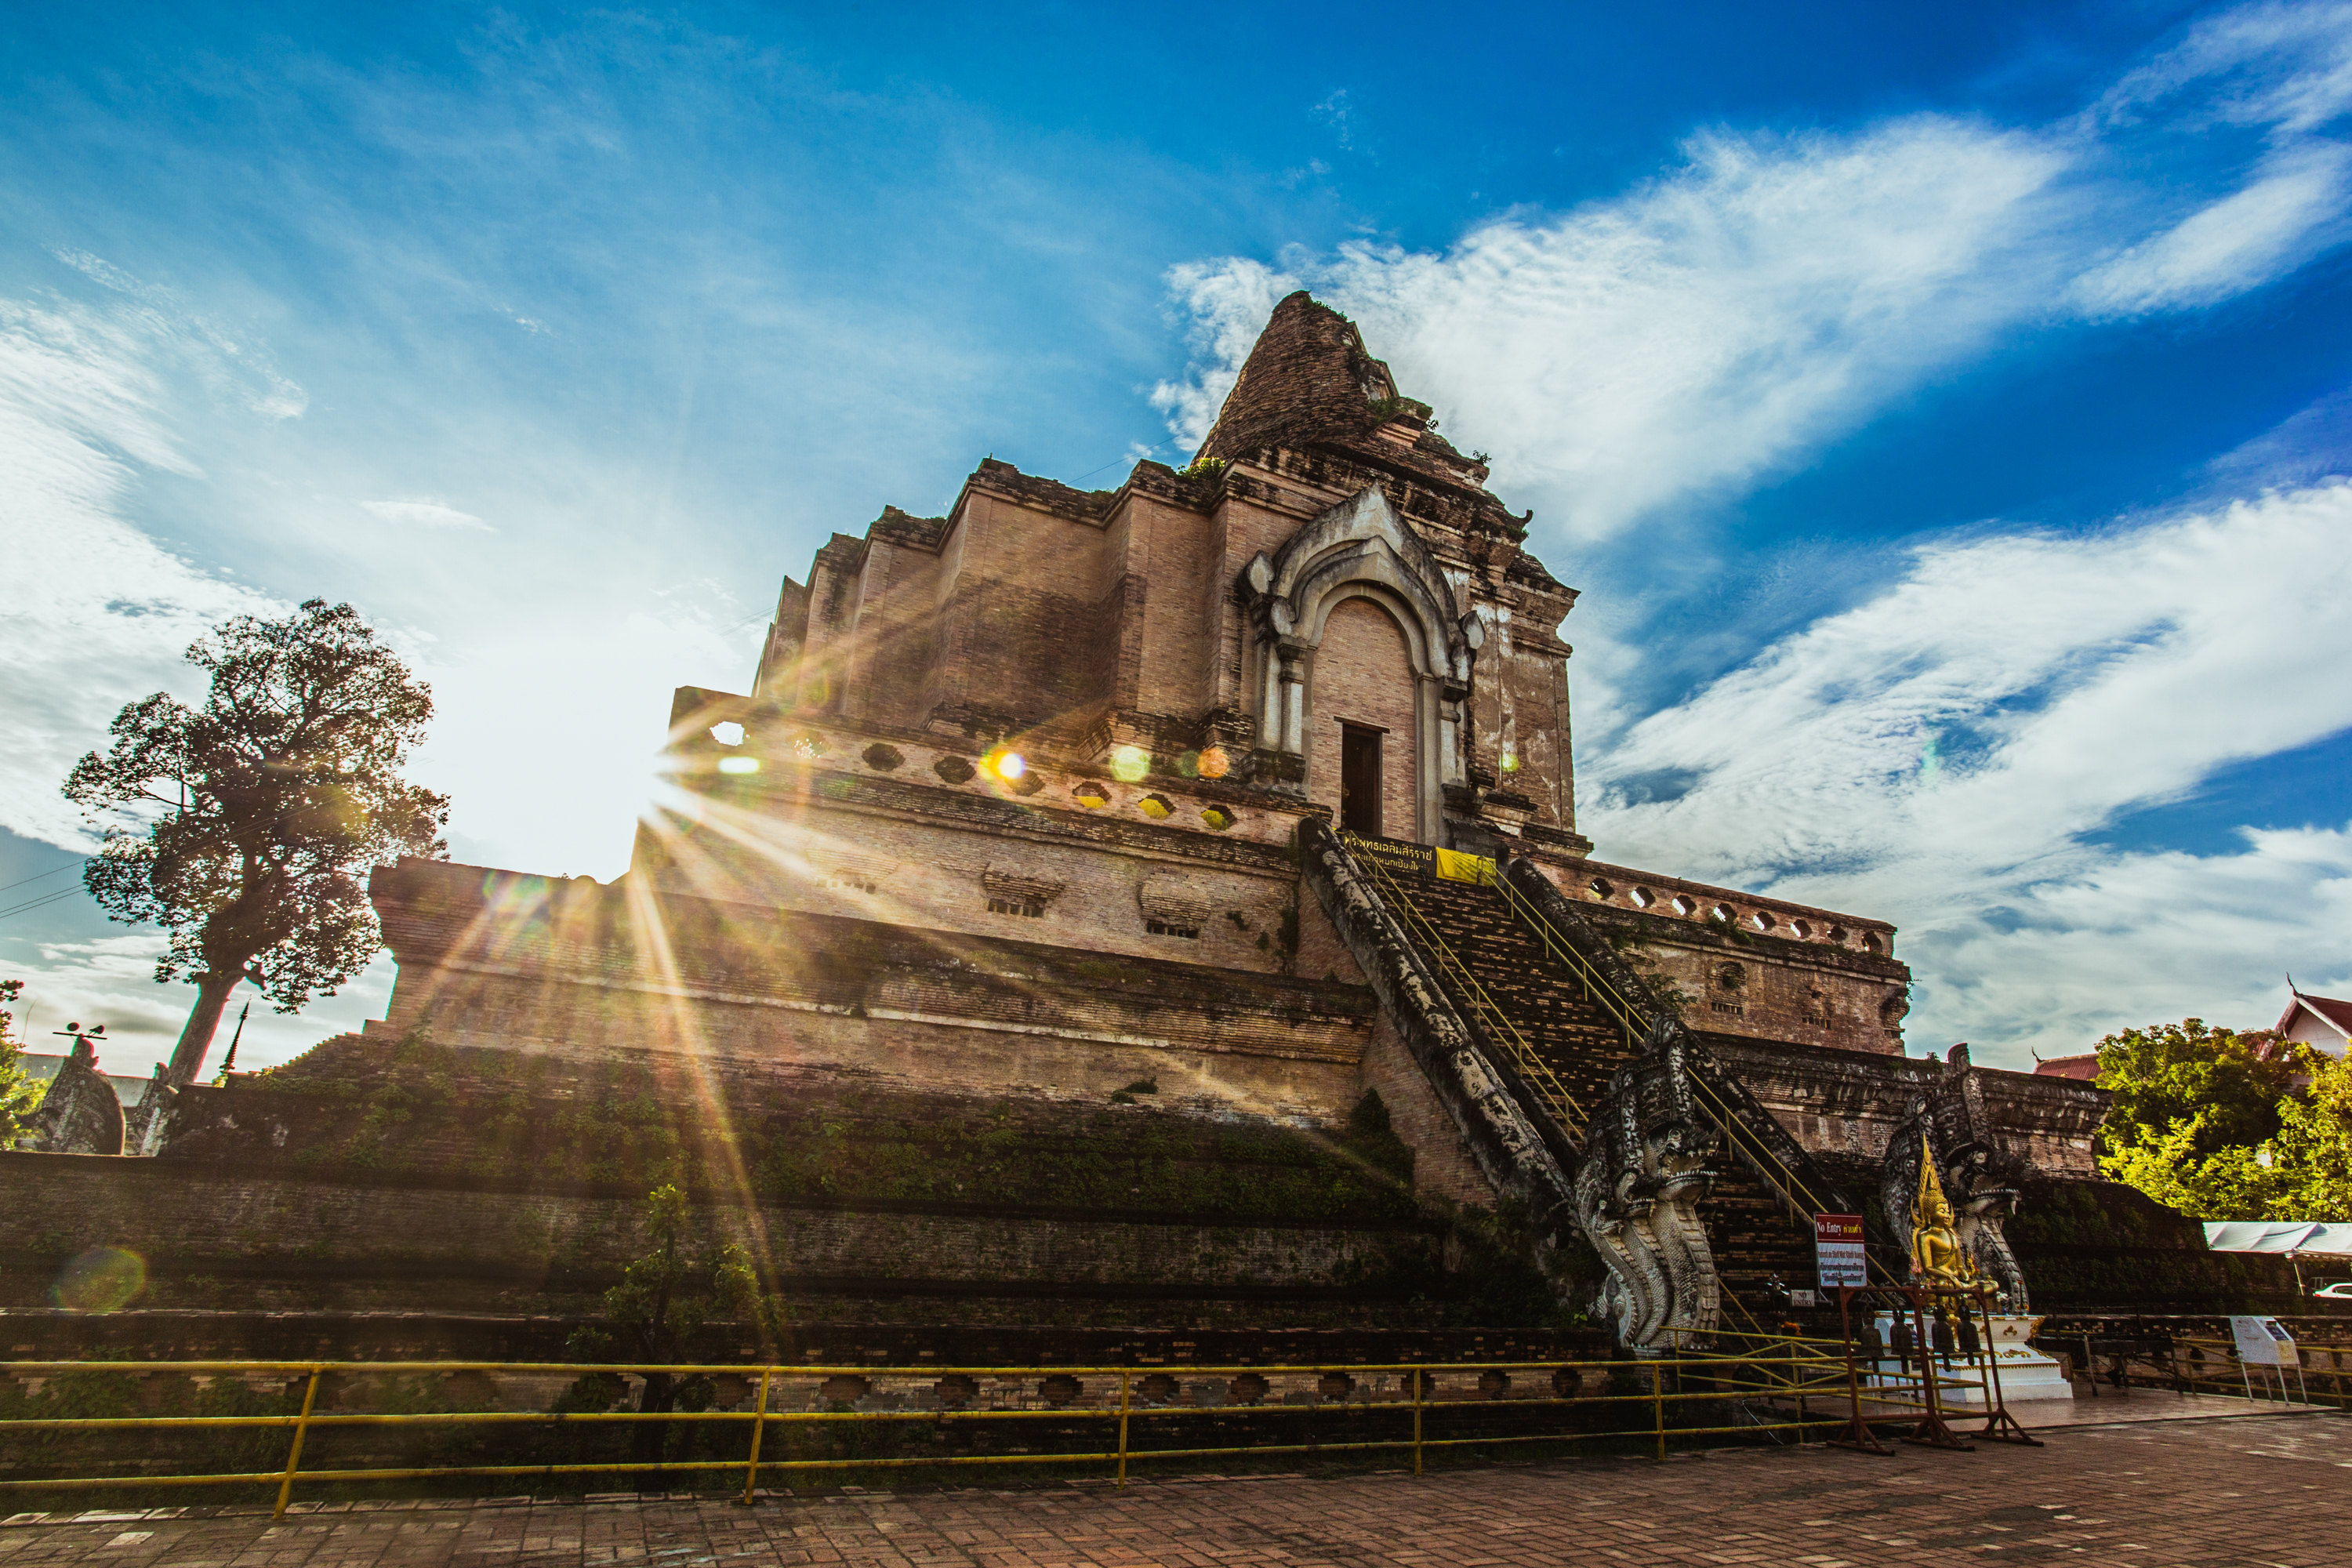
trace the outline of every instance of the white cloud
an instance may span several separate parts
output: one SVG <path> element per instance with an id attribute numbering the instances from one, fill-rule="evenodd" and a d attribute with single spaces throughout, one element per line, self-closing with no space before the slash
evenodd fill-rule
<path id="1" fill-rule="evenodd" d="M 1648 186 L 1559 216 L 1513 215 L 1475 229 L 1441 254 L 1350 244 L 1331 255 L 1286 254 L 1279 270 L 1244 257 L 1191 263 L 1171 271 L 1171 292 L 1195 323 L 1193 370 L 1154 397 L 1180 438 L 1199 441 L 1279 292 L 1304 285 L 1356 319 L 1406 387 L 1494 455 L 1499 482 L 1574 538 L 1604 537 L 1685 500 L 1727 491 L 1787 469 L 1917 386 L 1976 356 L 1998 336 L 2044 323 L 2209 305 L 2271 280 L 2345 237 L 2352 151 L 2318 134 L 2352 94 L 2346 7 L 2262 7 L 2225 15 L 2108 95 L 2093 112 L 2028 129 L 1919 115 L 1843 136 L 1708 133 L 1689 143 L 1683 165 Z M 2187 132 L 2219 116 L 2259 123 L 2267 134 L 2235 170 L 2207 167 L 2218 153 Z"/>
<path id="2" fill-rule="evenodd" d="M 2352 594 L 2352 484 L 2341 483 L 2078 538 L 2014 532 L 1919 549 L 1901 580 L 1873 601 L 1815 621 L 1679 703 L 1580 753 L 1588 796 L 1579 822 L 1605 857 L 1896 920 L 1909 957 L 1932 977 L 1918 1027 L 2049 1054 L 2083 1047 L 2119 1004 L 2155 1016 L 2198 1010 L 2198 993 L 2232 999 L 2270 986 L 2284 963 L 2316 973 L 2343 963 L 2321 909 L 2352 898 L 2340 834 L 2250 833 L 2242 855 L 2209 858 L 2124 853 L 2085 840 L 2129 809 L 2180 796 L 2222 764 L 2286 751 L 2352 726 L 2352 683 L 2341 679 L 2340 607 Z"/>
<path id="3" fill-rule="evenodd" d="M 2352 108 L 2352 5 L 2338 4 L 2258 4 L 2237 7 L 2205 19 L 2191 27 L 2179 44 L 2125 77 L 2095 105 L 2095 117 L 2108 122 L 2138 123 L 2152 108 L 2195 86 L 2208 89 L 2209 97 L 2191 107 L 2185 118 L 2189 130 L 2218 123 L 2260 126 L 2287 137 L 2316 132 Z"/>
<path id="4" fill-rule="evenodd" d="M 1549 220 L 1508 217 L 1476 229 L 1442 256 L 1350 245 L 1331 258 L 1287 258 L 1284 273 L 1247 260 L 1192 265 L 1171 279 L 1187 310 L 1202 321 L 1201 370 L 1157 396 L 1180 436 L 1198 441 L 1279 291 L 1304 284 L 1356 319 L 1406 386 L 1492 453 L 1508 489 L 1535 491 L 1572 534 L 1604 535 L 1679 497 L 1746 481 L 1852 424 L 1930 369 L 1977 352 L 1995 331 L 2038 310 L 2067 276 L 2051 236 L 2063 222 L 2047 194 L 2065 160 L 2035 139 L 1945 118 L 1916 118 L 1849 139 L 1708 136 L 1691 144 L 1685 167 L 1636 194 Z"/>
<path id="5" fill-rule="evenodd" d="M 2296 148 L 2267 162 L 2245 187 L 2209 205 L 2171 229 L 2082 276 L 2074 293 L 2094 315 L 2125 315 L 2217 302 L 2276 277 L 2322 242 L 2344 210 L 2352 149 L 2333 142 Z"/>
<path id="6" fill-rule="evenodd" d="M 21 834 L 69 847 L 87 847 L 77 816 L 57 790 L 73 759 L 102 740 L 106 724 L 121 704 L 186 683 L 179 655 L 212 624 L 232 614 L 272 608 L 262 595 L 199 569 L 126 522 L 119 516 L 142 468 L 192 477 L 195 472 L 156 412 L 161 385 L 150 363 L 158 350 L 156 323 L 144 310 L 113 313 L 0 300 L 0 544 L 9 563 L 9 593 L 0 606 L 0 685 L 7 689 L 10 745 L 0 749 L 0 823 Z"/>
<path id="7" fill-rule="evenodd" d="M 488 523 L 478 516 L 448 506 L 444 500 L 429 500 L 362 501 L 362 508 L 383 521 L 431 529 L 457 529 L 496 531 Z"/>

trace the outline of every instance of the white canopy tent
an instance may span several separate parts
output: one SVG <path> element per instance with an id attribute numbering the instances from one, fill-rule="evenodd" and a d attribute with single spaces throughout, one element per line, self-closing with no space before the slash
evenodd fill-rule
<path id="1" fill-rule="evenodd" d="M 2292 1222 L 2205 1222 L 2203 1226 L 2209 1250 L 2290 1256 L 2309 1255 L 2352 1257 L 2352 1223 Z"/>

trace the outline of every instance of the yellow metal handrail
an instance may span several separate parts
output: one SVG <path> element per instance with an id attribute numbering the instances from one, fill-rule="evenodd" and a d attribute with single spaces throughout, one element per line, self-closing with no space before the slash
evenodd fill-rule
<path id="1" fill-rule="evenodd" d="M 1591 1360 L 1244 1366 L 1166 1366 L 1151 1370 L 1192 1377 L 1323 1377 L 1334 1373 L 1396 1380 L 1401 1387 L 1327 1403 L 1347 1414 L 1411 1413 L 1411 1437 L 1136 1448 L 1129 1441 L 1135 1418 L 1247 1417 L 1305 1414 L 1318 1407 L 1256 1403 L 1197 1405 L 1137 1404 L 1134 1366 L 896 1367 L 721 1363 L 415 1362 L 12 1362 L 0 1369 L 22 1383 L 66 1373 L 201 1373 L 238 1379 L 270 1373 L 303 1381 L 299 1415 L 0 1418 L 0 1440 L 17 1432 L 167 1432 L 179 1430 L 291 1428 L 283 1468 L 225 1473 L 0 1479 L 0 1489 L 24 1490 L 275 1484 L 275 1516 L 283 1517 L 298 1485 L 461 1478 L 714 1472 L 740 1473 L 743 1500 L 752 1500 L 761 1474 L 1006 1464 L 1113 1464 L 1121 1485 L 1132 1461 L 1233 1455 L 1412 1451 L 1417 1474 L 1425 1450 L 1616 1437 L 1652 1440 L 1661 1459 L 1669 1437 L 1803 1430 L 1848 1423 L 1826 1417 L 1726 1425 L 1667 1426 L 1666 1406 L 1751 1395 L 1772 1400 L 1827 1390 L 1807 1373 L 1842 1361 L 1843 1342 L 1781 1337 L 1731 1355 L 1684 1355 L 1643 1361 Z M 740 1424 L 751 1427 L 748 1454 L 739 1458 L 303 1468 L 304 1441 L 313 1430 L 370 1426 L 515 1426 L 649 1423 Z M 319 1407 L 328 1376 L 452 1373 L 509 1374 L 730 1375 L 757 1383 L 758 1399 L 748 1410 L 340 1412 Z M 991 1420 L 1115 1420 L 1117 1447 L 1097 1451 L 830 1458 L 776 1458 L 761 1451 L 770 1426 Z M 771 1409 L 780 1380 L 850 1376 L 876 1382 L 987 1376 L 997 1381 L 1116 1376 L 1117 1402 L 1011 1409 Z M 1431 1437 L 1423 1427 L 1427 1413 L 1465 1410 L 1619 1407 L 1650 1405 L 1647 1423 L 1607 1429 Z M 1550 1375 L 1552 1394 L 1446 1397 L 1437 1378 L 1494 1373 Z M 1621 1393 L 1606 1392 L 1612 1375 L 1629 1375 L 1649 1386 Z M 1685 1373 L 1703 1374 L 1708 1388 L 1667 1387 Z M 1575 1372 L 1577 1393 L 1558 1394 L 1561 1371 Z M 1602 1374 L 1603 1393 L 1581 1392 L 1590 1373 Z M 23 1461 L 21 1443 L 1 1449 Z"/>
<path id="2" fill-rule="evenodd" d="M 1549 1101 L 1553 1116 L 1573 1143 L 1580 1143 L 1588 1115 L 1579 1102 L 1411 898 L 1372 857 L 1350 857 L 1357 866 L 1375 879 L 1386 896 L 1384 900 L 1443 963 L 1512 1058 L 1516 1066 Z"/>
<path id="3" fill-rule="evenodd" d="M 1622 996 L 1589 961 L 1568 942 L 1540 908 L 1512 886 L 1507 877 L 1490 873 L 1486 879 L 1500 889 L 1513 909 L 1523 916 L 1550 954 L 1571 969 L 1594 998 L 1616 1017 L 1631 1037 L 1637 1037 L 1647 1026 L 1643 1015 Z M 1763 1139 L 1744 1132 L 1729 1106 L 1697 1073 L 1685 1075 L 1706 1102 L 1700 1107 L 1726 1138 L 1779 1171 L 1780 1178 L 1759 1165 L 1757 1173 L 1790 1209 L 1801 1214 L 1829 1212 L 1823 1203 Z M 1889 1283 L 1897 1283 L 1885 1266 L 1865 1250 L 1864 1262 Z"/>
<path id="4" fill-rule="evenodd" d="M 1500 890 L 1508 905 L 1524 917 L 1549 954 L 1571 972 L 1591 997 L 1614 1017 L 1625 1033 L 1629 1048 L 1647 1030 L 1648 1021 L 1641 1010 L 1619 993 L 1606 976 L 1559 932 L 1542 910 L 1497 872 L 1487 872 L 1486 881 Z"/>

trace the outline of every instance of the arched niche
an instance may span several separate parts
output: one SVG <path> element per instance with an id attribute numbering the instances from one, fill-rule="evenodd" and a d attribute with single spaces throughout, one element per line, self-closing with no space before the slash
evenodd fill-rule
<path id="1" fill-rule="evenodd" d="M 1444 785 L 1462 781 L 1462 706 L 1468 695 L 1471 664 L 1484 636 L 1476 617 L 1458 613 L 1453 591 L 1423 542 L 1398 517 L 1379 488 L 1371 486 L 1308 522 L 1272 554 L 1259 553 L 1244 568 L 1240 587 L 1253 612 L 1248 688 L 1261 750 L 1274 754 L 1266 773 L 1304 795 L 1310 768 L 1309 692 L 1316 654 L 1334 610 L 1352 598 L 1370 599 L 1388 614 L 1404 636 L 1411 683 L 1416 781 L 1412 821 L 1386 825 L 1388 836 L 1434 842 L 1439 836 Z"/>

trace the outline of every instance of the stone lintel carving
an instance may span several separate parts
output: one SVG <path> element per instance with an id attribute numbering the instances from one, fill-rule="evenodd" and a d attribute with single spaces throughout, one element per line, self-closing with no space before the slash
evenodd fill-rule
<path id="1" fill-rule="evenodd" d="M 1177 873 L 1159 873 L 1147 877 L 1138 888 L 1138 901 L 1144 914 L 1150 920 L 1197 930 L 1206 924 L 1213 911 L 1213 893 L 1190 878 Z"/>
<path id="2" fill-rule="evenodd" d="M 38 1152 L 120 1155 L 124 1152 L 125 1117 L 117 1091 L 98 1071 L 94 1048 L 88 1038 L 77 1037 L 74 1047 L 49 1085 L 31 1121 L 30 1148 Z"/>
<path id="3" fill-rule="evenodd" d="M 2000 1292 L 2010 1311 L 2030 1310 L 2029 1289 L 2004 1233 L 2005 1221 L 2015 1214 L 2024 1168 L 1990 1142 L 1982 1086 L 1963 1043 L 1953 1047 L 1935 1086 L 1913 1103 L 1891 1134 L 1883 1168 L 1881 1197 L 1892 1230 L 1899 1237 L 1910 1236 L 1924 1142 L 1937 1163 L 1937 1173 L 1954 1212 L 1954 1229 L 1962 1252 Z"/>
<path id="4" fill-rule="evenodd" d="M 981 879 L 983 889 L 992 898 L 1040 906 L 1048 905 L 1065 891 L 1066 885 L 1064 881 L 1027 875 L 1009 868 L 992 866 L 983 870 Z"/>
<path id="5" fill-rule="evenodd" d="M 1397 514 L 1380 487 L 1370 486 L 1303 526 L 1271 554 L 1261 552 L 1244 567 L 1236 586 L 1249 611 L 1259 647 L 1258 731 L 1286 752 L 1299 749 L 1279 685 L 1291 680 L 1297 654 L 1319 642 L 1323 623 L 1332 605 L 1352 594 L 1370 591 L 1387 602 L 1405 628 L 1416 671 L 1466 689 L 1471 663 L 1486 634 L 1476 616 L 1458 614 L 1454 591 L 1424 542 Z"/>

